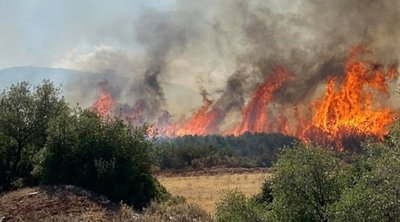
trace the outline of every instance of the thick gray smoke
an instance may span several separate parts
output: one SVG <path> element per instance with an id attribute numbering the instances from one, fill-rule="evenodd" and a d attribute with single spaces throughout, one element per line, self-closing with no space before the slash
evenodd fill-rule
<path id="1" fill-rule="evenodd" d="M 183 16 L 180 12 L 175 15 L 167 12 L 162 13 L 154 11 L 150 11 L 143 14 L 135 25 L 136 37 L 137 42 L 144 48 L 145 52 L 145 70 L 143 78 L 142 95 L 147 96 L 144 98 L 140 98 L 147 102 L 150 109 L 145 112 L 162 111 L 166 110 L 165 103 L 165 96 L 158 76 L 166 72 L 166 66 L 168 62 L 168 57 L 170 53 L 178 53 L 185 50 L 187 41 L 195 35 L 195 27 L 190 25 L 190 21 Z"/>
<path id="2" fill-rule="evenodd" d="M 325 82 L 328 75 L 342 75 L 345 58 L 352 46 L 363 45 L 374 52 L 373 59 L 383 64 L 392 64 L 400 58 L 400 31 L 397 27 L 400 21 L 400 2 L 396 0 L 368 0 L 358 1 L 338 0 L 334 1 L 318 0 L 293 1 L 285 0 L 278 1 L 250 0 L 224 0 L 218 1 L 208 0 L 196 1 L 178 0 L 175 7 L 164 11 L 145 11 L 133 25 L 135 34 L 132 38 L 132 44 L 137 44 L 141 50 L 133 56 L 128 53 L 112 52 L 118 59 L 112 56 L 91 56 L 82 66 L 93 72 L 111 72 L 134 79 L 130 84 L 123 83 L 116 96 L 122 101 L 133 100 L 147 103 L 144 112 L 149 113 L 150 120 L 154 120 L 162 115 L 169 109 L 168 104 L 173 104 L 181 89 L 177 88 L 178 93 L 166 94 L 164 84 L 171 83 L 198 90 L 197 79 L 201 79 L 214 101 L 214 109 L 220 110 L 225 117 L 229 112 L 241 110 L 251 93 L 273 70 L 275 66 L 283 66 L 294 76 L 275 94 L 275 101 L 280 104 L 294 104 L 311 99 L 320 85 Z M 191 101 L 178 101 L 182 103 L 191 103 Z M 182 110 L 183 113 L 190 110 Z"/>

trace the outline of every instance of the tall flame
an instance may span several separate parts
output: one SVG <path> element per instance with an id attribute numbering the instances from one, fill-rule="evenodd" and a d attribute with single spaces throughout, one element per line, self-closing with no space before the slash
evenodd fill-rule
<path id="1" fill-rule="evenodd" d="M 273 98 L 273 94 L 276 90 L 280 88 L 283 83 L 290 77 L 287 71 L 282 68 L 277 68 L 270 77 L 266 79 L 264 83 L 254 92 L 252 97 L 250 101 L 243 110 L 242 115 L 242 120 L 239 126 L 231 132 L 235 135 L 240 135 L 247 131 L 252 132 L 266 132 L 270 130 L 268 126 L 270 121 L 268 117 L 267 108 L 269 104 Z M 285 122 L 283 115 L 280 121 Z"/>
<path id="2" fill-rule="evenodd" d="M 346 78 L 341 86 L 336 78 L 331 78 L 327 81 L 326 92 L 321 101 L 315 103 L 316 112 L 311 122 L 313 126 L 321 130 L 330 140 L 336 140 L 342 136 L 346 136 L 346 134 L 362 134 L 383 137 L 387 132 L 388 125 L 392 123 L 396 117 L 396 113 L 389 108 L 379 106 L 373 102 L 375 95 L 375 100 L 379 100 L 378 96 L 388 96 L 388 88 L 387 81 L 394 79 L 397 75 L 396 67 L 392 67 L 385 73 L 380 66 L 377 66 L 360 61 L 357 57 L 360 53 L 364 53 L 364 49 L 360 47 L 356 47 L 351 52 L 346 65 Z M 314 138 L 305 138 L 311 140 Z"/>
<path id="3" fill-rule="evenodd" d="M 274 93 L 281 88 L 286 81 L 292 77 L 284 68 L 276 68 L 272 74 L 254 91 L 249 101 L 243 108 L 241 114 L 241 120 L 230 130 L 224 132 L 229 134 L 240 135 L 246 132 L 276 132 L 297 137 L 306 142 L 325 144 L 331 145 L 338 149 L 348 149 L 348 143 L 360 142 L 362 138 L 372 136 L 381 139 L 387 132 L 387 127 L 398 117 L 398 112 L 389 107 L 385 107 L 383 101 L 388 101 L 389 96 L 388 89 L 388 83 L 396 79 L 398 75 L 397 67 L 393 66 L 386 70 L 382 66 L 360 59 L 364 55 L 371 53 L 362 47 L 355 47 L 350 51 L 345 67 L 344 78 L 331 77 L 327 79 L 325 95 L 308 104 L 297 104 L 293 107 L 286 107 L 274 100 Z M 168 120 L 154 124 L 160 126 L 166 126 L 162 135 L 171 136 L 194 135 L 203 135 L 220 133 L 220 125 L 225 117 L 224 113 L 217 109 L 212 100 L 207 98 L 207 93 L 203 91 L 203 105 L 190 117 L 184 121 L 170 124 Z M 103 84 L 100 97 L 92 106 L 100 115 L 105 116 L 112 112 L 116 102 Z M 127 115 L 139 118 L 144 111 L 145 107 L 145 101 L 138 101 Z"/>

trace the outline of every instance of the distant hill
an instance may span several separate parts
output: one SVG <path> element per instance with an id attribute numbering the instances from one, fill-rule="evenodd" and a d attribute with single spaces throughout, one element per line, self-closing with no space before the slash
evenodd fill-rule
<path id="1" fill-rule="evenodd" d="M 0 70 L 0 90 L 5 89 L 13 84 L 23 81 L 27 81 L 34 85 L 40 84 L 45 78 L 51 81 L 57 86 L 62 86 L 63 94 L 69 103 L 72 104 L 78 103 L 84 107 L 89 106 L 97 99 L 99 92 L 99 83 L 106 81 L 110 84 L 109 90 L 119 93 L 126 94 L 122 96 L 126 101 L 134 101 L 136 92 L 128 93 L 124 91 L 130 88 L 134 88 L 139 85 L 141 81 L 138 81 L 133 78 L 126 77 L 118 75 L 112 71 L 100 74 L 96 73 L 84 72 L 76 70 L 55 68 L 28 66 L 22 66 L 3 69 Z M 201 104 L 201 96 L 195 90 L 188 87 L 167 82 L 162 83 L 167 98 L 174 98 L 168 100 L 169 106 L 171 108 L 179 107 L 189 109 L 197 106 L 195 104 Z"/>
<path id="2" fill-rule="evenodd" d="M 43 67 L 25 66 L 20 67 L 14 67 L 0 70 L 0 89 L 4 89 L 10 86 L 11 84 L 23 81 L 28 81 L 35 85 L 40 83 L 44 79 L 49 79 L 57 85 L 65 84 L 65 83 L 69 78 L 74 77 L 81 75 L 91 75 L 91 74 L 78 71 L 74 70 L 67 69 L 49 68 Z"/>

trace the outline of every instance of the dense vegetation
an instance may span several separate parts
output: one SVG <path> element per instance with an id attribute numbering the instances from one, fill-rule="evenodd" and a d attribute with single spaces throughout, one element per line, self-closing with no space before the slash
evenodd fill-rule
<path id="1" fill-rule="evenodd" d="M 250 133 L 246 133 L 238 137 L 232 136 L 209 135 L 207 136 L 185 136 L 172 139 L 166 139 L 159 141 L 157 148 L 155 150 L 156 163 L 161 170 L 173 169 L 174 170 L 183 170 L 198 169 L 216 167 L 270 167 L 276 159 L 277 154 L 282 147 L 291 147 L 297 140 L 294 138 L 280 134 Z"/>
<path id="2" fill-rule="evenodd" d="M 249 198 L 237 191 L 227 192 L 219 204 L 215 219 L 219 221 L 399 221 L 400 213 L 400 122 L 394 124 L 390 132 L 382 142 L 364 142 L 359 153 L 347 154 L 337 153 L 326 147 L 304 145 L 293 138 L 275 134 L 245 134 L 239 137 L 206 136 L 202 137 L 191 136 L 153 141 L 148 135 L 148 128 L 144 126 L 135 126 L 117 117 L 103 118 L 90 110 L 71 109 L 59 94 L 59 90 L 48 81 L 44 81 L 41 85 L 34 87 L 25 82 L 14 85 L 0 94 L 0 192 L 41 184 L 70 184 L 79 186 L 107 196 L 114 201 L 123 201 L 137 208 L 148 205 L 153 199 L 164 200 L 170 197 L 152 174 L 154 164 L 161 169 L 190 169 L 219 166 L 232 167 L 272 166 L 272 178 L 264 183 L 261 194 Z M 213 220 L 196 207 L 177 202 L 153 203 L 145 212 L 143 217 L 158 220 L 162 218 L 180 218 L 187 221 L 196 217 L 206 221 Z"/>
<path id="3" fill-rule="evenodd" d="M 233 192 L 226 194 L 219 205 L 216 217 L 218 221 L 398 221 L 400 217 L 400 124 L 397 123 L 382 143 L 367 142 L 363 144 L 363 153 L 353 155 L 344 161 L 334 153 L 322 147 L 312 147 L 299 144 L 293 149 L 284 150 L 279 156 L 278 160 L 272 169 L 273 174 L 272 179 L 266 181 L 260 194 L 251 198 L 244 197 L 241 193 Z"/>
<path id="4" fill-rule="evenodd" d="M 38 183 L 38 178 L 34 177 L 31 173 L 34 167 L 36 157 L 40 150 L 42 150 L 46 143 L 48 134 L 47 127 L 50 121 L 59 115 L 68 111 L 67 105 L 62 98 L 59 97 L 59 90 L 54 87 L 51 82 L 45 81 L 43 84 L 34 88 L 26 82 L 24 82 L 11 86 L 7 91 L 3 91 L 0 95 L 0 191 L 5 191 L 25 186 L 34 185 Z"/>
<path id="5" fill-rule="evenodd" d="M 31 85 L 25 82 L 11 86 L 7 91 L 3 91 L 0 95 L 0 159 L 0 192 L 16 189 L 21 187 L 41 184 L 70 184 L 80 186 L 108 196 L 112 200 L 125 202 L 135 207 L 142 207 L 148 204 L 151 199 L 161 199 L 166 197 L 166 192 L 158 183 L 151 173 L 152 162 L 151 153 L 153 143 L 148 136 L 146 126 L 137 127 L 118 118 L 102 118 L 91 110 L 70 109 L 59 95 L 59 90 L 46 80 L 43 84 L 33 89 Z"/>

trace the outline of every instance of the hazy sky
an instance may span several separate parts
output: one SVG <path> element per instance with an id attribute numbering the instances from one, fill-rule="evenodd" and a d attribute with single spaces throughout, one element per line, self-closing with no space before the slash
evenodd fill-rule
<path id="1" fill-rule="evenodd" d="M 68 51 L 73 50 L 81 52 L 88 52 L 92 51 L 94 47 L 105 45 L 123 49 L 131 50 L 137 47 L 131 38 L 133 30 L 133 26 L 131 25 L 142 11 L 148 9 L 155 8 L 159 10 L 167 10 L 174 6 L 174 0 L 165 0 L 161 1 L 153 0 L 140 1 L 124 0 L 103 1 L 93 0 L 69 0 L 65 1 L 59 0 L 0 0 L 0 69 L 15 66 L 33 65 L 34 66 L 51 66 L 59 60 L 63 58 Z M 114 28 L 116 23 L 125 24 L 127 28 Z"/>

